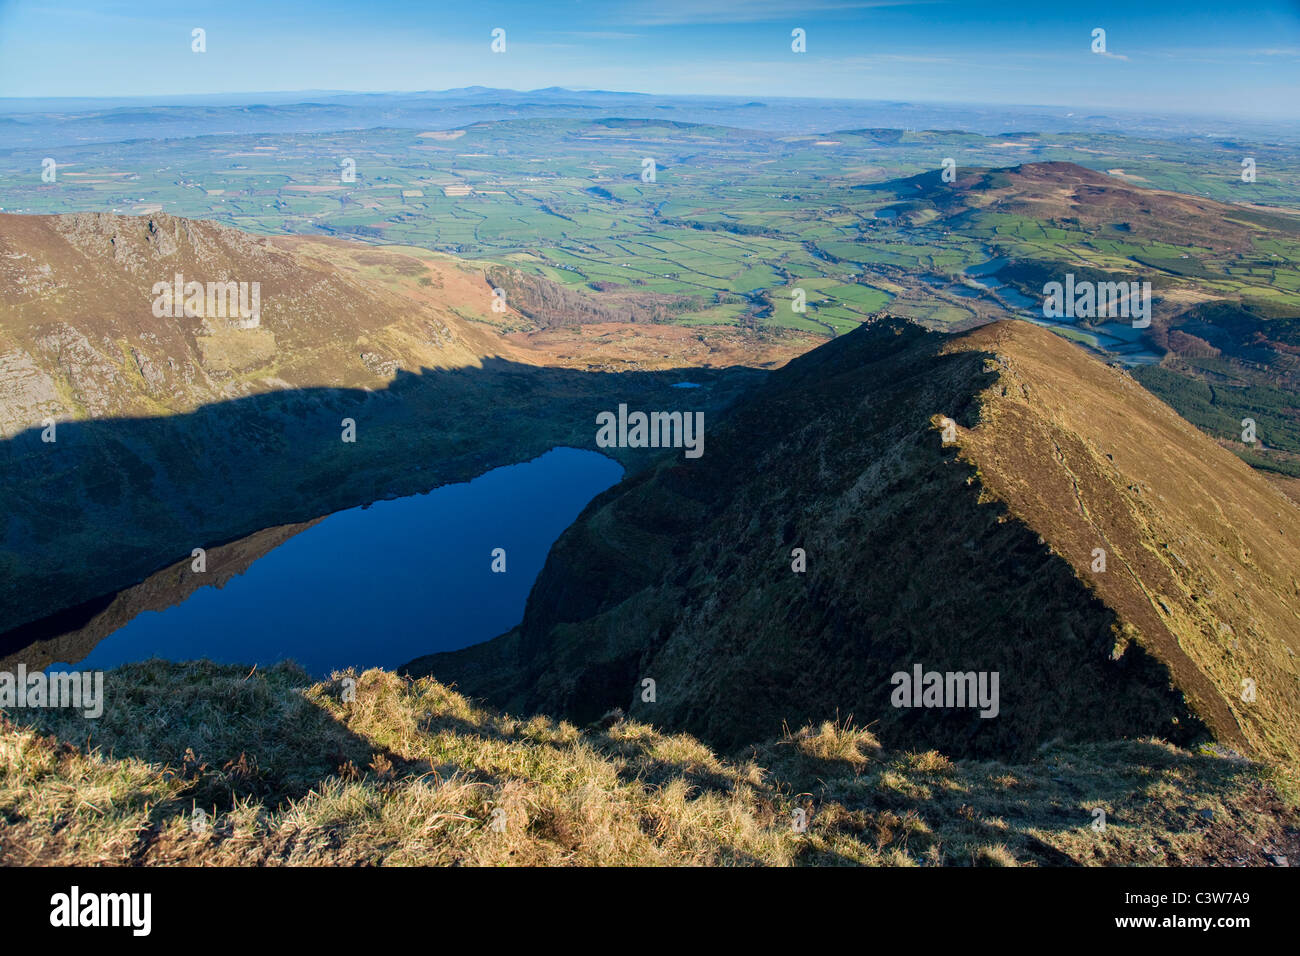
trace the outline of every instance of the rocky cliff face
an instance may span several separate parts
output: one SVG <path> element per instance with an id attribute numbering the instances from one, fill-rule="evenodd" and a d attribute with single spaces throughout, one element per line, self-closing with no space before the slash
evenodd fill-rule
<path id="1" fill-rule="evenodd" d="M 880 321 L 797 359 L 710 425 L 703 459 L 669 458 L 597 498 L 553 549 L 519 628 L 482 646 L 413 661 L 411 673 L 429 673 L 515 711 L 542 711 L 586 722 L 613 708 L 735 748 L 804 722 L 851 714 L 893 744 L 977 755 L 1026 755 L 1047 740 L 1155 735 L 1183 743 L 1208 733 L 1238 749 L 1295 760 L 1300 512 L 1268 483 L 1130 380 L 1044 329 L 1013 321 L 948 338 L 899 321 Z M 924 671 L 999 674 L 998 716 L 982 718 L 974 708 L 895 707 L 893 677 L 920 664 Z M 1242 700 L 1243 681 L 1254 682 L 1253 702 Z"/>
<path id="2" fill-rule="evenodd" d="M 65 216 L 0 215 L 0 283 L 7 289 L 0 314 L 0 437 L 10 437 L 49 418 L 60 420 L 191 411 L 205 403 L 289 387 L 320 386 L 380 387 L 400 368 L 465 366 L 485 355 L 509 355 L 511 351 L 463 317 L 490 316 L 491 290 L 481 276 L 448 262 L 430 271 L 429 281 L 463 285 L 441 303 L 420 309 L 377 283 L 363 284 L 313 257 L 304 245 L 291 249 L 228 227 L 159 214 L 147 218 L 88 213 Z M 203 286 L 203 306 L 186 311 L 185 282 Z M 232 314 L 237 300 L 251 307 L 255 290 L 259 314 L 255 320 Z M 180 276 L 182 296 L 172 294 Z M 208 285 L 216 292 L 209 306 Z"/>

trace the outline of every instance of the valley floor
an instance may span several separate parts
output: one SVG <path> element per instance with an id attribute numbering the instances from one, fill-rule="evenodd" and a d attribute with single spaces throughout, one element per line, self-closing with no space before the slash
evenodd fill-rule
<path id="1" fill-rule="evenodd" d="M 1264 768 L 1227 753 L 1183 751 L 1152 739 L 1043 748 L 1033 761 L 1018 765 L 950 760 L 939 753 L 889 752 L 850 719 L 799 730 L 738 756 L 722 757 L 691 737 L 665 734 L 614 715 L 584 729 L 540 717 L 522 720 L 488 711 L 429 678 L 412 681 L 378 669 L 317 683 L 289 664 L 262 671 L 210 664 L 150 661 L 107 673 L 105 714 L 95 721 L 69 711 L 12 711 L 0 717 L 0 861 L 7 865 L 264 865 L 268 864 L 511 865 L 1282 865 L 1300 855 L 1300 813 L 1289 785 Z"/>

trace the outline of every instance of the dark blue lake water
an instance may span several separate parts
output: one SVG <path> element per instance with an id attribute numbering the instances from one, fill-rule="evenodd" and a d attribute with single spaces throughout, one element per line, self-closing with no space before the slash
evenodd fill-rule
<path id="1" fill-rule="evenodd" d="M 156 656 L 178 661 L 204 657 L 220 662 L 268 665 L 290 657 L 318 677 L 348 666 L 393 668 L 424 654 L 469 646 L 508 630 L 522 619 L 526 598 L 552 544 L 592 498 L 621 479 L 621 465 L 594 452 L 559 447 L 530 462 L 499 468 L 467 483 L 444 486 L 424 494 L 334 513 L 267 553 L 222 588 L 202 587 L 183 602 L 163 611 L 142 613 L 100 642 L 75 669 L 103 669 Z M 505 573 L 493 572 L 493 550 L 505 549 Z"/>

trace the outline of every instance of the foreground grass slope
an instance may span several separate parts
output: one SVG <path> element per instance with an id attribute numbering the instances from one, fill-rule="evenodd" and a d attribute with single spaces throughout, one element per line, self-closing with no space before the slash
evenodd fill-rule
<path id="1" fill-rule="evenodd" d="M 1016 765 L 952 761 L 937 752 L 886 752 L 849 718 L 799 730 L 728 761 L 694 740 L 611 715 L 586 729 L 540 717 L 521 720 L 483 709 L 440 683 L 374 670 L 317 683 L 288 664 L 265 672 L 205 663 L 174 664 L 152 661 L 108 673 L 104 717 L 88 722 L 75 713 L 15 711 L 0 719 L 0 862 L 7 864 L 149 864 L 788 865 L 792 864 L 961 865 L 1181 864 L 1278 865 L 1300 847 L 1297 804 L 1269 771 L 1224 752 L 1191 753 L 1156 741 L 1043 747 L 1033 759 Z M 343 702 L 348 677 L 355 680 L 355 699 Z M 1105 812 L 1105 830 L 1094 828 L 1097 807 Z M 796 810 L 806 814 L 806 831 L 795 828 Z"/>

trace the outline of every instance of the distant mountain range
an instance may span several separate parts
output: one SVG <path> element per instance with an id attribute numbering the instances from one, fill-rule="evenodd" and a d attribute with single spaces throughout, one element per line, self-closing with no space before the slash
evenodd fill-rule
<path id="1" fill-rule="evenodd" d="M 324 91 L 155 98 L 0 99 L 0 148 L 65 146 L 127 139 L 206 135 L 221 131 L 301 133 L 380 127 L 446 129 L 481 121 L 527 117 L 592 118 L 612 115 L 661 119 L 790 133 L 825 132 L 866 127 L 962 130 L 989 135 L 1031 129 L 1043 132 L 1093 131 L 1157 137 L 1244 136 L 1267 142 L 1296 142 L 1300 136 L 1283 124 L 1191 117 L 1173 118 L 1118 112 L 1113 114 L 1081 113 L 1058 107 L 1019 107 L 771 97 L 675 96 L 604 90 L 572 90 L 554 87 L 523 91 L 473 86 L 441 91 L 364 93 Z"/>

